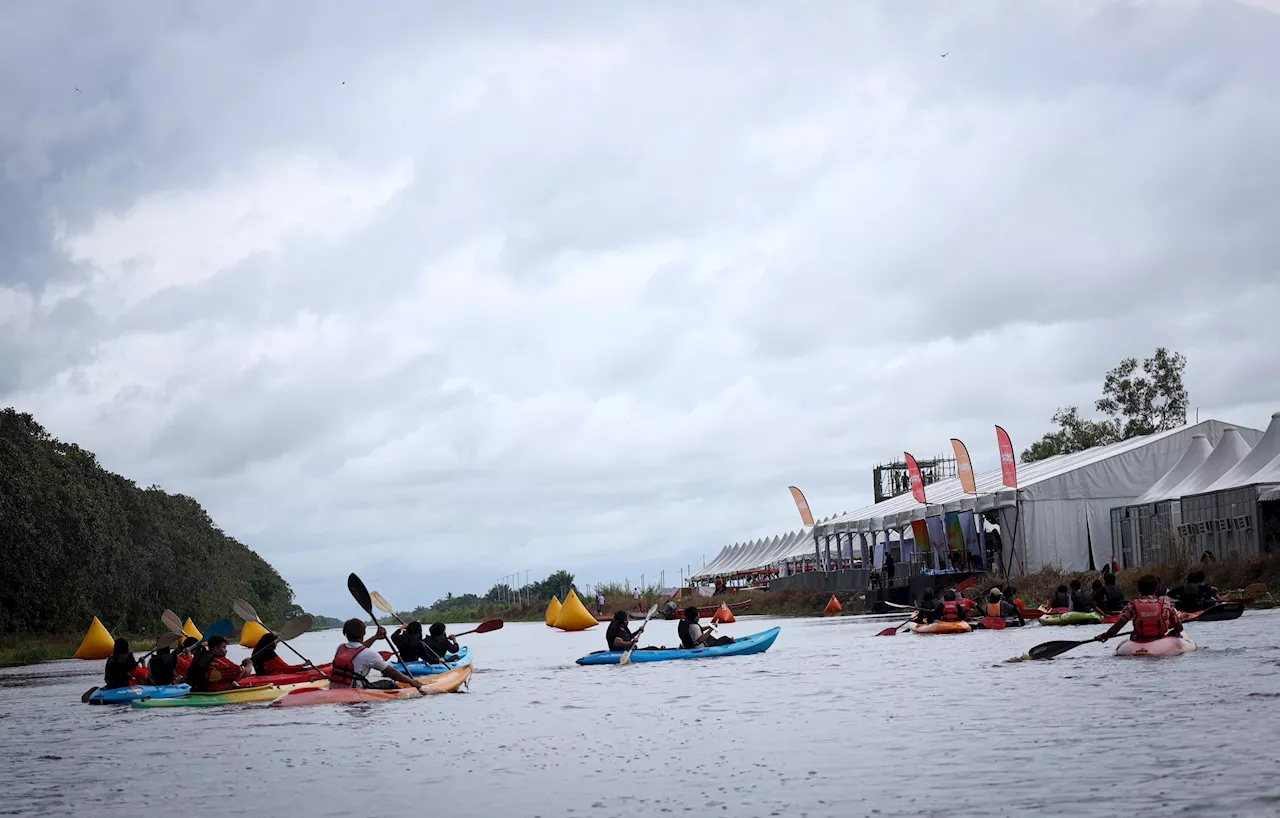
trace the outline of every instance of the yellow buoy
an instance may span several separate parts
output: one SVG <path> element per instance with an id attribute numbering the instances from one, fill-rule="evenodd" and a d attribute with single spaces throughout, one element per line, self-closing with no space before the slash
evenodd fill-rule
<path id="1" fill-rule="evenodd" d="M 269 631 L 257 622 L 251 621 L 247 621 L 241 631 L 239 645 L 252 649 L 256 647 L 262 636 Z"/>
<path id="2" fill-rule="evenodd" d="M 571 589 L 552 626 L 565 631 L 579 631 L 587 629 L 599 624 L 595 617 L 589 613 L 574 591 Z"/>
<path id="3" fill-rule="evenodd" d="M 183 632 L 188 636 L 201 640 L 204 637 L 189 616 L 183 626 Z"/>
<path id="4" fill-rule="evenodd" d="M 106 659 L 113 654 L 114 646 L 114 639 L 97 617 L 94 617 L 87 633 L 79 647 L 74 655 L 75 659 L 94 660 Z"/>
<path id="5" fill-rule="evenodd" d="M 553 626 L 562 608 L 559 598 L 553 595 L 553 597 L 547 608 L 545 616 L 545 622 L 548 627 Z"/>

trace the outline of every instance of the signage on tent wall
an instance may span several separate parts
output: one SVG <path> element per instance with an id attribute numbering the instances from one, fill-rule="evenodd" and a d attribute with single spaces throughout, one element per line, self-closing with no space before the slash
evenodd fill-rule
<path id="1" fill-rule="evenodd" d="M 995 426 L 999 450 L 1003 484 L 1007 487 L 1017 489 L 1016 461 L 1012 444 L 1007 432 L 999 425 Z"/>
<path id="2" fill-rule="evenodd" d="M 951 442 L 957 463 L 957 472 L 963 491 L 968 494 L 976 494 L 977 490 L 970 458 L 966 448 L 962 441 L 952 438 Z"/>
<path id="3" fill-rule="evenodd" d="M 815 523 L 806 499 L 801 490 L 794 486 L 789 487 L 789 488 L 801 517 L 803 524 L 808 527 L 812 527 Z"/>
<path id="4" fill-rule="evenodd" d="M 923 520 L 912 520 L 911 525 L 917 551 L 926 554 L 930 552 L 931 546 L 927 521 Z"/>
<path id="5" fill-rule="evenodd" d="M 927 504 L 924 483 L 917 463 L 914 457 L 910 454 L 904 452 L 905 459 L 908 469 L 910 484 L 912 493 L 916 500 L 922 504 Z"/>

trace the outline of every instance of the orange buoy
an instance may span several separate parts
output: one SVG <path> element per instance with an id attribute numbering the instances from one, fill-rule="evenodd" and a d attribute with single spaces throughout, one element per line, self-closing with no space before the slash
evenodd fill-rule
<path id="1" fill-rule="evenodd" d="M 725 624 L 735 622 L 735 618 L 726 603 L 722 603 L 712 616 L 711 619 L 713 622 Z"/>
<path id="2" fill-rule="evenodd" d="M 825 615 L 834 615 L 842 613 L 843 607 L 837 597 L 833 594 L 824 611 Z"/>

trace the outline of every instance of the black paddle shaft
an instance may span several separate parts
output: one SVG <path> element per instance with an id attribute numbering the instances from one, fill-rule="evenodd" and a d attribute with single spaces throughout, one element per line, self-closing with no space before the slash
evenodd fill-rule
<path id="1" fill-rule="evenodd" d="M 371 597 L 365 585 L 355 573 L 350 573 L 347 584 L 349 591 L 358 604 L 371 618 L 376 628 L 381 627 L 376 617 L 373 613 Z M 393 653 L 402 667 L 407 671 L 407 666 L 402 659 L 394 642 L 388 636 L 387 641 L 392 648 Z"/>

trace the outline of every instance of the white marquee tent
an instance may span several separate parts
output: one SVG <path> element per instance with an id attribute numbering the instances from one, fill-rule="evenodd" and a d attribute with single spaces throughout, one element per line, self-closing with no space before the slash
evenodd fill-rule
<path id="1" fill-rule="evenodd" d="M 1206 460 L 1213 450 L 1213 446 L 1205 435 L 1197 434 L 1193 438 L 1185 453 L 1171 469 L 1135 501 L 1135 505 L 1157 502 L 1193 472 Z"/>
<path id="2" fill-rule="evenodd" d="M 1175 486 L 1167 490 L 1162 496 L 1152 499 L 1151 502 L 1174 499 L 1204 492 L 1220 478 L 1235 467 L 1250 451 L 1253 445 L 1241 435 L 1237 429 L 1228 427 L 1223 431 L 1223 435 L 1211 454 L 1190 474 Z M 1259 442 L 1256 438 L 1253 443 Z"/>
<path id="3" fill-rule="evenodd" d="M 1260 482 L 1269 482 L 1256 480 L 1255 476 L 1280 456 L 1280 411 L 1271 416 L 1271 422 L 1261 440 L 1242 458 L 1231 468 L 1214 482 L 1200 491 L 1206 493 L 1245 486 Z M 1194 493 L 1189 491 L 1182 494 Z"/>

